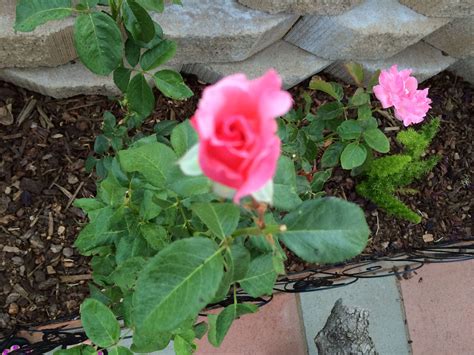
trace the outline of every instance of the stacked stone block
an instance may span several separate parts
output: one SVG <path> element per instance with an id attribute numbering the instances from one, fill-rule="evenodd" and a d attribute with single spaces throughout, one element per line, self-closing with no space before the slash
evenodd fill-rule
<path id="1" fill-rule="evenodd" d="M 178 43 L 178 51 L 171 67 L 195 74 L 202 80 L 211 83 L 230 73 L 243 72 L 252 78 L 261 75 L 271 66 L 281 73 L 285 87 L 290 87 L 325 69 L 340 78 L 351 81 L 343 69 L 348 61 L 359 61 L 368 75 L 393 64 L 413 68 L 415 75 L 422 81 L 449 67 L 472 82 L 474 47 L 474 2 L 469 0 L 257 0 L 182 0 L 183 6 L 169 5 L 163 14 L 152 15 L 161 24 L 166 35 Z M 118 94 L 110 78 L 96 77 L 75 60 L 77 56 L 73 46 L 72 31 L 73 18 L 46 24 L 29 33 L 14 33 L 15 0 L 0 0 L 0 80 L 7 80 L 23 87 L 56 97 L 65 97 L 80 94 Z"/>

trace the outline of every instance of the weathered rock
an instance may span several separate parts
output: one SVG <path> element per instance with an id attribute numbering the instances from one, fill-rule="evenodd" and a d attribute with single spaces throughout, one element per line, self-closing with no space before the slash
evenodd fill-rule
<path id="1" fill-rule="evenodd" d="M 4 80 L 33 91 L 35 91 L 47 96 L 51 96 L 55 98 L 64 98 L 82 94 L 86 94 L 90 95 L 94 94 L 110 96 L 120 94 L 120 92 L 113 82 L 112 76 L 105 77 L 96 75 L 92 73 L 80 63 L 70 63 L 54 68 L 16 68 L 0 69 L 0 80 Z M 173 61 L 164 66 L 160 67 L 159 69 L 167 68 L 179 71 L 182 65 Z"/>
<path id="2" fill-rule="evenodd" d="M 448 19 L 429 18 L 419 14 L 402 5 L 395 0 L 368 0 L 364 3 L 343 14 L 336 16 L 305 16 L 295 25 L 284 39 L 320 57 L 333 60 L 353 59 L 357 60 L 389 58 L 449 22 Z"/>
<path id="3" fill-rule="evenodd" d="M 68 248 L 64 248 L 62 252 L 64 256 L 69 258 L 70 257 L 74 254 L 74 252 L 72 248 L 66 247 Z"/>
<path id="4" fill-rule="evenodd" d="M 436 17 L 470 17 L 474 16 L 474 2 L 471 0 L 398 0 L 403 4 L 409 7 L 415 11 L 427 16 Z"/>
<path id="5" fill-rule="evenodd" d="M 463 78 L 465 80 L 473 84 L 474 84 L 474 57 L 468 57 L 468 58 L 460 60 L 459 60 L 448 69 L 452 71 Z"/>
<path id="6" fill-rule="evenodd" d="M 300 14 L 303 15 L 309 14 L 314 15 L 337 15 L 342 13 L 363 2 L 363 0 L 237 0 L 242 4 L 250 8 L 267 12 L 274 14 L 283 12 Z"/>
<path id="7" fill-rule="evenodd" d="M 49 289 L 57 285 L 58 284 L 58 280 L 55 278 L 50 278 L 38 284 L 37 288 L 42 291 L 45 290 Z"/>
<path id="8" fill-rule="evenodd" d="M 178 45 L 177 60 L 184 63 L 197 62 L 224 62 L 244 60 L 282 38 L 295 22 L 299 16 L 285 14 L 277 15 L 266 14 L 259 11 L 253 10 L 239 4 L 234 0 L 182 0 L 183 6 L 175 5 L 168 6 L 163 14 L 154 14 L 153 18 L 161 25 L 167 37 L 176 41 Z"/>
<path id="9" fill-rule="evenodd" d="M 390 58 L 384 60 L 366 61 L 359 61 L 364 70 L 366 81 L 379 69 L 386 69 L 391 67 L 392 65 L 397 64 L 399 69 L 409 68 L 413 70 L 413 75 L 421 82 L 435 75 L 444 70 L 454 63 L 456 59 L 443 55 L 441 51 L 423 42 L 420 42 L 409 47 L 403 51 Z M 325 71 L 347 82 L 352 83 L 353 81 L 344 66 L 345 62 L 341 61 L 328 67 Z"/>
<path id="10" fill-rule="evenodd" d="M 474 17 L 469 18 L 457 19 L 452 21 L 423 39 L 424 41 L 445 52 L 451 56 L 457 58 L 465 58 L 470 56 L 474 56 Z"/>
<path id="11" fill-rule="evenodd" d="M 288 88 L 293 86 L 327 67 L 331 62 L 317 57 L 287 42 L 281 40 L 253 56 L 245 61 L 229 63 L 217 63 L 189 64 L 183 66 L 183 72 L 195 74 L 204 82 L 213 83 L 225 76 L 238 72 L 246 74 L 250 78 L 254 78 L 262 75 L 270 68 L 276 69 L 282 78 L 284 87 Z"/>
<path id="12" fill-rule="evenodd" d="M 74 19 L 70 18 L 59 21 L 48 22 L 31 32 L 15 32 L 13 27 L 15 22 L 15 5 L 16 1 L 8 0 L 2 0 L 0 7 L 0 68 L 9 67 L 25 67 L 48 66 L 52 67 L 64 64 L 77 57 L 73 42 L 73 25 Z"/>

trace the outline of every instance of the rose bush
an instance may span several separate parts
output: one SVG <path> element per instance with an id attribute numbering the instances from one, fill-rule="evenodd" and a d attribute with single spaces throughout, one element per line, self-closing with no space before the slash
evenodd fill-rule
<path id="1" fill-rule="evenodd" d="M 98 183 L 97 198 L 76 199 L 75 204 L 87 213 L 90 221 L 82 230 L 75 244 L 82 254 L 92 256 L 93 281 L 89 284 L 91 296 L 81 305 L 81 319 L 87 335 L 98 349 L 127 353 L 118 344 L 121 337 L 116 317 L 122 317 L 125 325 L 133 331 L 132 352 L 152 352 L 166 347 L 172 339 L 177 354 L 190 354 L 197 348 L 193 340 L 207 334 L 210 343 L 216 346 L 221 344 L 233 321 L 245 314 L 257 312 L 258 307 L 248 300 L 271 294 L 278 276 L 285 273 L 284 261 L 286 257 L 282 244 L 309 263 L 339 263 L 360 253 L 367 243 L 369 231 L 363 212 L 357 205 L 335 198 L 300 199 L 293 159 L 280 153 L 280 140 L 276 134 L 276 116 L 283 114 L 293 105 L 289 94 L 281 90 L 281 80 L 273 69 L 259 79 L 249 80 L 242 75 L 231 76 L 206 89 L 193 118 L 174 127 L 168 137 L 153 135 L 139 139 L 113 157 L 107 167 L 106 178 Z M 208 306 L 218 303 L 226 305 L 218 314 L 208 314 L 205 321 L 197 319 Z M 232 191 L 233 203 L 221 198 L 226 189 Z"/>

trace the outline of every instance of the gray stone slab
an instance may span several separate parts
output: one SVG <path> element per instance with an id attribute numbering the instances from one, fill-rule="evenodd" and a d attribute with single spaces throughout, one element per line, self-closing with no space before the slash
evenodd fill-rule
<path id="1" fill-rule="evenodd" d="M 413 70 L 413 75 L 421 82 L 433 76 L 446 69 L 456 61 L 456 59 L 446 56 L 439 50 L 422 41 L 409 47 L 403 51 L 388 59 L 371 61 L 370 60 L 358 61 L 362 66 L 364 70 L 366 81 L 379 69 L 387 69 L 397 63 L 399 70 L 408 68 Z M 325 71 L 349 83 L 353 83 L 353 80 L 347 72 L 344 65 L 345 61 L 338 61 L 327 68 Z"/>
<path id="2" fill-rule="evenodd" d="M 474 16 L 474 2 L 471 0 L 400 0 L 400 4 L 401 3 L 424 15 L 434 17 L 469 17 Z"/>
<path id="3" fill-rule="evenodd" d="M 237 0 L 242 4 L 253 9 L 265 11 L 274 14 L 283 12 L 304 15 L 310 14 L 313 15 L 338 15 L 363 2 L 365 0 Z"/>
<path id="4" fill-rule="evenodd" d="M 177 55 L 178 61 L 185 63 L 221 62 L 242 61 L 282 38 L 296 21 L 298 16 L 285 14 L 273 15 L 251 9 L 239 4 L 234 0 L 182 0 L 183 6 L 175 5 L 168 6 L 163 14 L 153 14 L 154 19 L 162 26 L 166 36 L 176 41 L 178 45 Z"/>
<path id="5" fill-rule="evenodd" d="M 473 84 L 474 84 L 474 57 L 467 57 L 469 58 L 463 59 L 458 61 L 448 69 L 452 71 L 456 74 L 460 76 L 465 80 Z"/>
<path id="6" fill-rule="evenodd" d="M 391 57 L 449 22 L 449 19 L 428 18 L 402 5 L 396 0 L 366 0 L 364 3 L 338 16 L 305 16 L 295 25 L 284 39 L 320 57 L 333 60 L 351 59 L 356 60 L 374 60 Z"/>
<path id="7" fill-rule="evenodd" d="M 57 66 L 68 62 L 77 57 L 73 44 L 73 18 L 69 18 L 61 21 L 53 21 L 39 27 L 31 32 L 15 32 L 13 28 L 15 21 L 15 1 L 7 0 L 0 0 L 0 68 L 13 67 Z"/>
<path id="8" fill-rule="evenodd" d="M 457 58 L 465 58 L 470 56 L 474 56 L 474 17 L 470 17 L 470 18 L 456 19 L 447 24 L 423 39 L 424 41 L 445 52 L 451 56 Z"/>
<path id="9" fill-rule="evenodd" d="M 240 72 L 245 74 L 250 78 L 255 78 L 265 73 L 268 69 L 273 68 L 277 70 L 282 78 L 284 87 L 289 88 L 297 84 L 328 66 L 332 62 L 320 58 L 293 45 L 287 42 L 281 40 L 271 46 L 249 58 L 242 62 L 222 63 L 188 64 L 183 66 L 182 72 L 196 74 L 203 82 L 213 83 L 225 76 Z"/>
<path id="10" fill-rule="evenodd" d="M 69 63 L 67 64 L 53 68 L 44 67 L 36 68 L 10 68 L 0 69 L 0 80 L 8 81 L 18 86 L 49 96 L 56 98 L 66 98 L 81 94 L 90 95 L 96 94 L 99 95 L 111 96 L 120 94 L 120 92 L 113 82 L 112 76 L 105 77 L 96 75 L 91 72 L 80 63 Z M 181 68 L 181 64 L 172 64 L 158 68 L 160 69 L 170 68 L 179 71 Z"/>
<path id="11" fill-rule="evenodd" d="M 402 308 L 402 302 L 394 276 L 374 279 L 361 279 L 351 285 L 329 290 L 304 293 L 300 294 L 301 305 L 308 347 L 310 355 L 318 354 L 313 338 L 323 328 L 337 299 L 342 298 L 344 306 L 359 307 L 369 311 L 369 333 L 375 344 L 376 350 L 382 355 L 410 355 L 410 348 L 407 337 L 404 312 Z"/>

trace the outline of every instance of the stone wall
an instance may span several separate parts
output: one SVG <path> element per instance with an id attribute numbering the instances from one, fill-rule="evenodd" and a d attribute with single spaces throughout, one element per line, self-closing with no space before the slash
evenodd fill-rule
<path id="1" fill-rule="evenodd" d="M 445 69 L 449 68 L 474 83 L 474 0 L 217 0 L 183 0 L 183 6 L 173 5 L 167 7 L 164 14 L 153 15 L 162 26 L 166 35 L 178 43 L 178 53 L 170 66 L 183 72 L 196 74 L 203 81 L 212 83 L 224 76 L 236 72 L 244 72 L 253 78 L 272 66 L 282 74 L 285 87 L 290 87 L 319 72 L 325 71 L 350 82 L 343 65 L 349 61 L 358 61 L 369 74 L 397 63 L 401 68 L 410 67 L 419 80 L 423 81 Z M 72 38 L 72 19 L 48 23 L 29 33 L 15 33 L 13 29 L 16 0 L 0 0 L 0 78 L 53 97 L 66 97 L 84 93 L 116 94 L 111 78 L 97 77 L 90 73 L 77 61 Z"/>

